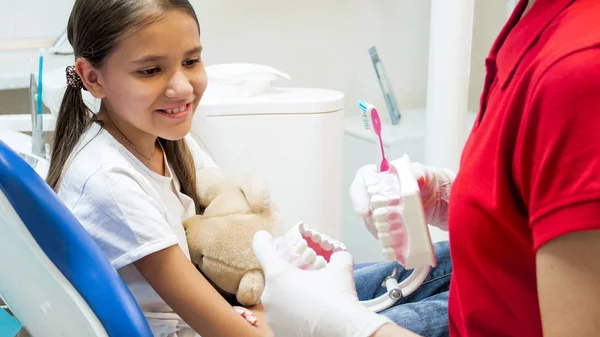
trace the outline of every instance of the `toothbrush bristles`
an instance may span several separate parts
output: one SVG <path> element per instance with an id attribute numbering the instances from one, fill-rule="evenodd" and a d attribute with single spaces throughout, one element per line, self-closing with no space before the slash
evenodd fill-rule
<path id="1" fill-rule="evenodd" d="M 364 112 L 362 113 L 363 127 L 368 130 L 369 128 L 370 130 L 370 127 L 369 122 L 367 117 L 366 112 Z"/>
<path id="2" fill-rule="evenodd" d="M 367 110 L 368 104 L 367 102 L 363 100 L 359 100 L 358 105 L 359 103 L 359 108 L 364 112 L 368 111 Z"/>
<path id="3" fill-rule="evenodd" d="M 363 100 L 359 100 L 358 104 L 360 109 L 362 110 L 363 127 L 368 130 L 370 127 L 369 120 L 367 114 L 368 104 L 367 102 Z"/>

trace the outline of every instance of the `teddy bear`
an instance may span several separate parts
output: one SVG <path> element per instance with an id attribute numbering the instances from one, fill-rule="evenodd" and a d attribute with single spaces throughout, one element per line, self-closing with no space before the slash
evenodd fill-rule
<path id="1" fill-rule="evenodd" d="M 264 275 L 252 249 L 252 243 L 255 232 L 265 230 L 275 237 L 281 236 L 283 231 L 277 210 L 272 202 L 266 181 L 254 174 L 248 174 L 238 183 L 224 174 L 220 169 L 205 167 L 197 171 L 197 189 L 200 203 L 204 208 L 204 212 L 186 219 L 183 224 L 185 229 L 191 260 L 215 288 L 225 296 L 234 297 L 242 306 L 252 306 L 258 303 L 264 288 Z"/>

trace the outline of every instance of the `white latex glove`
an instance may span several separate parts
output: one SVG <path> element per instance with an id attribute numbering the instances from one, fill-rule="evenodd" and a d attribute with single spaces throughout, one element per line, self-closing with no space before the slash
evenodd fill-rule
<path id="1" fill-rule="evenodd" d="M 344 251 L 334 253 L 327 267 L 317 270 L 301 270 L 286 262 L 276 254 L 272 236 L 267 231 L 260 231 L 255 234 L 253 242 L 253 251 L 263 269 L 265 277 L 265 287 L 261 299 L 266 315 L 267 323 L 277 337 L 368 337 L 385 324 L 391 322 L 388 318 L 370 311 L 360 303 L 356 294 L 353 275 L 353 260 L 350 254 Z"/>
<path id="2" fill-rule="evenodd" d="M 417 162 L 412 162 L 411 167 L 413 174 L 418 182 L 422 201 L 427 223 L 446 231 L 448 227 L 448 204 L 451 188 L 455 175 L 451 170 L 430 166 L 426 166 Z M 390 179 L 382 179 L 381 175 L 386 174 L 378 172 L 375 165 L 367 165 L 360 168 L 357 172 L 350 188 L 350 194 L 355 212 L 362 218 L 363 218 L 368 229 L 375 238 L 377 238 L 377 230 L 375 226 L 371 211 L 371 200 L 372 194 L 368 190 L 380 190 L 386 186 L 378 186 Z M 395 160 L 390 163 L 395 166 Z"/>

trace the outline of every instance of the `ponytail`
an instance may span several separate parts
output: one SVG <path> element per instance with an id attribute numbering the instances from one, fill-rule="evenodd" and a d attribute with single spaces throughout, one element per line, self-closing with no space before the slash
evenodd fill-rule
<path id="1" fill-rule="evenodd" d="M 190 197 L 194 202 L 196 209 L 196 214 L 203 214 L 204 210 L 200 202 L 197 191 L 195 165 L 190 151 L 185 142 L 185 139 L 173 141 L 158 138 L 165 152 L 166 157 L 180 183 L 180 192 Z"/>
<path id="2" fill-rule="evenodd" d="M 64 167 L 72 152 L 81 137 L 90 125 L 92 113 L 83 100 L 81 89 L 69 85 L 66 89 L 59 111 L 56 123 L 54 139 L 51 151 L 51 157 L 48 174 L 46 181 L 55 192 L 57 192 Z"/>

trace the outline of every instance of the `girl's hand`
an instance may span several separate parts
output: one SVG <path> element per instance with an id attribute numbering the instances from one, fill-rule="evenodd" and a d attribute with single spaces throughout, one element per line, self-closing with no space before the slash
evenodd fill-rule
<path id="1" fill-rule="evenodd" d="M 234 310 L 249 322 L 251 325 L 256 326 L 257 323 L 257 319 L 253 313 L 249 310 L 243 307 L 237 306 L 233 306 Z"/>

